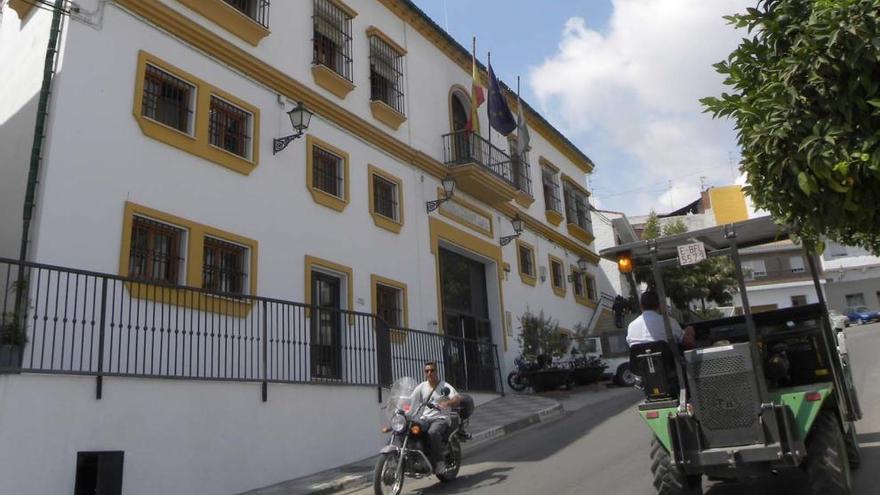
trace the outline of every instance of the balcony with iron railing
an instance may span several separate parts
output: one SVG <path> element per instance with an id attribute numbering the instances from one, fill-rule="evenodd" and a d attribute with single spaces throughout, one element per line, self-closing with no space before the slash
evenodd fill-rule
<path id="1" fill-rule="evenodd" d="M 528 163 L 524 160 L 514 160 L 506 153 L 475 133 L 463 130 L 443 135 L 443 159 L 450 175 L 456 179 L 457 187 L 469 194 L 489 204 L 500 204 L 515 199 L 518 195 L 526 194 L 531 198 L 531 182 Z"/>

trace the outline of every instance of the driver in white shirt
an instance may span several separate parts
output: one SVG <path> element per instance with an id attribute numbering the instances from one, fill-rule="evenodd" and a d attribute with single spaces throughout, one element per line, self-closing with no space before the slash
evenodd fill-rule
<path id="1" fill-rule="evenodd" d="M 426 380 L 416 387 L 411 396 L 411 403 L 414 408 L 426 401 L 434 407 L 430 408 L 426 405 L 421 412 L 421 418 L 429 423 L 428 433 L 431 455 L 435 468 L 435 473 L 442 473 L 446 470 L 445 462 L 442 456 L 443 438 L 450 425 L 447 409 L 458 405 L 462 398 L 453 387 L 446 382 L 439 379 L 436 362 L 426 362 L 424 366 Z"/>
<path id="2" fill-rule="evenodd" d="M 666 341 L 666 334 L 663 317 L 660 313 L 660 301 L 656 292 L 649 290 L 641 294 L 640 303 L 643 313 L 631 322 L 628 327 L 626 341 L 630 347 L 637 344 L 661 341 Z M 674 319 L 670 318 L 670 324 L 673 335 L 679 344 L 686 349 L 694 347 L 694 328 L 688 325 L 683 331 L 680 326 Z"/>

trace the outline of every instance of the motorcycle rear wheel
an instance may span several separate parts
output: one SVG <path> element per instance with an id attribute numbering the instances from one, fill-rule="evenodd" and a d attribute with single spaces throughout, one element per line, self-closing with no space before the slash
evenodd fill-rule
<path id="1" fill-rule="evenodd" d="M 401 469 L 398 473 L 399 456 L 394 453 L 387 453 L 380 457 L 374 469 L 373 478 L 374 495 L 401 495 L 405 475 Z"/>
<path id="2" fill-rule="evenodd" d="M 516 371 L 513 371 L 508 374 L 507 381 L 508 385 L 511 389 L 515 391 L 520 392 L 524 391 L 528 386 L 528 382 L 525 378 L 524 375 Z"/>
<path id="3" fill-rule="evenodd" d="M 440 481 L 445 483 L 450 482 L 456 479 L 461 465 L 461 447 L 459 441 L 454 438 L 450 440 L 450 444 L 446 456 L 446 470 L 442 473 L 438 473 L 437 476 Z"/>

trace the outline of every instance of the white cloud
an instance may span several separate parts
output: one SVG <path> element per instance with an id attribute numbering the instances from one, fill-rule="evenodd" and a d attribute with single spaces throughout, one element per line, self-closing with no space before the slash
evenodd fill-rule
<path id="1" fill-rule="evenodd" d="M 631 214 L 642 214 L 653 208 L 659 211 L 668 211 L 670 196 L 676 209 L 693 200 L 699 192 L 700 177 L 705 175 L 707 184 L 727 184 L 733 181 L 729 165 L 729 152 L 736 151 L 732 124 L 727 121 L 713 121 L 703 110 L 697 99 L 723 92 L 722 78 L 710 66 L 726 57 L 736 46 L 743 33 L 737 32 L 722 19 L 723 15 L 741 11 L 754 4 L 754 0 L 716 0 L 705 2 L 686 2 L 682 0 L 613 0 L 613 11 L 606 34 L 590 29 L 583 18 L 573 17 L 565 24 L 557 52 L 537 67 L 531 68 L 529 80 L 544 112 L 557 122 L 588 155 L 607 157 L 606 162 L 598 161 L 593 181 L 597 198 L 609 209 L 620 209 Z M 669 180 L 673 181 L 671 191 L 659 196 L 658 190 L 666 190 Z M 636 190 L 631 194 L 616 194 L 623 190 Z"/>

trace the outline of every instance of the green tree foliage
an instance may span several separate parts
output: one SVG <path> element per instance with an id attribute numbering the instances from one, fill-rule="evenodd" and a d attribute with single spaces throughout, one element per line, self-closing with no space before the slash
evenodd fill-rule
<path id="1" fill-rule="evenodd" d="M 642 235 L 642 239 L 653 239 L 661 236 L 661 227 L 658 214 L 652 209 L 646 221 Z"/>
<path id="2" fill-rule="evenodd" d="M 694 265 L 683 266 L 675 265 L 668 265 L 662 269 L 664 288 L 667 296 L 678 309 L 685 310 L 694 301 L 699 301 L 704 310 L 706 301 L 710 301 L 720 305 L 728 305 L 731 301 L 731 295 L 737 284 L 733 265 L 727 257 L 712 257 Z M 662 232 L 662 236 L 667 236 L 685 233 L 689 230 L 683 220 L 679 218 L 660 226 L 658 218 L 656 228 L 651 232 Z M 636 278 L 641 282 L 646 282 L 653 288 L 654 280 L 651 268 L 647 267 L 636 271 Z M 651 239 L 662 237 L 659 234 L 652 237 L 647 236 L 648 231 L 646 223 L 646 228 L 642 238 Z"/>
<path id="3" fill-rule="evenodd" d="M 745 191 L 758 207 L 768 210 L 776 218 L 797 227 L 804 241 L 819 244 L 821 235 L 880 254 L 880 0 L 758 0 L 757 7 L 725 18 L 737 28 L 746 29 L 749 35 L 727 59 L 714 66 L 734 93 L 701 99 L 708 113 L 734 119 L 743 156 L 742 167 L 749 177 Z"/>
<path id="4" fill-rule="evenodd" d="M 560 330 L 557 322 L 544 314 L 543 310 L 536 314 L 527 309 L 525 313 L 519 317 L 520 325 L 520 330 L 517 340 L 521 348 L 523 356 L 530 360 L 536 359 L 540 354 L 558 358 L 564 355 L 570 346 L 570 338 Z"/>

